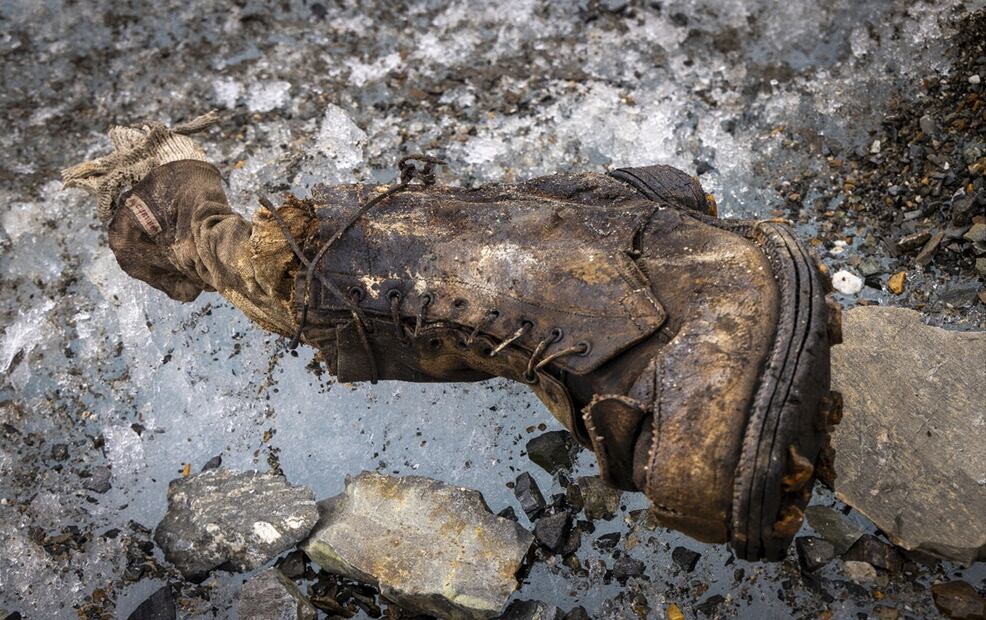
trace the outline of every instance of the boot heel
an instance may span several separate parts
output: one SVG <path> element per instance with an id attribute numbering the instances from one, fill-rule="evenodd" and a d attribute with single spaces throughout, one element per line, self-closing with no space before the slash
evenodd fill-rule
<path id="1" fill-rule="evenodd" d="M 744 436 L 743 445 L 734 484 L 731 539 L 737 557 L 749 560 L 780 560 L 801 525 L 804 507 L 810 499 L 815 478 L 830 471 L 830 467 L 819 467 L 819 457 L 827 443 L 828 433 L 840 410 L 836 397 L 829 392 L 829 346 L 841 338 L 840 314 L 826 300 L 823 279 L 805 247 L 796 240 L 788 227 L 772 223 L 757 223 L 750 228 L 749 234 L 765 253 L 777 279 L 780 298 L 777 328 L 773 345 L 756 392 Z"/>

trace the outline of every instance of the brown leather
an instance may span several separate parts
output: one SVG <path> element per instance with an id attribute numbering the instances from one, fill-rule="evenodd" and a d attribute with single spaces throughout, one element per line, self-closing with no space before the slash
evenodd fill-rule
<path id="1" fill-rule="evenodd" d="M 557 328 L 564 332 L 544 351 L 545 355 L 579 342 L 591 343 L 588 354 L 559 358 L 557 366 L 570 373 L 585 374 L 655 331 L 665 320 L 664 310 L 628 253 L 656 205 L 629 192 L 622 202 L 590 206 L 537 193 L 537 186 L 492 185 L 473 190 L 447 187 L 414 187 L 393 196 L 350 227 L 321 264 L 322 272 L 343 291 L 355 291 L 364 310 L 386 316 L 390 311 L 391 295 L 400 295 L 402 317 L 412 321 L 427 297 L 427 314 L 505 341 L 527 321 L 533 325 L 515 343 L 531 351 Z M 326 188 L 315 194 L 322 241 L 328 239 L 372 194 L 364 189 L 357 199 L 357 187 Z M 347 306 L 316 283 L 311 295 L 316 313 L 348 315 Z M 362 353 L 339 346 L 339 368 L 356 369 L 361 365 L 343 358 Z M 371 378 L 348 373 L 354 381 Z M 596 182 L 613 183 L 600 175 Z"/>
<path id="2" fill-rule="evenodd" d="M 744 442 L 756 446 L 759 437 L 745 437 L 753 401 L 773 376 L 764 369 L 778 338 L 792 330 L 778 330 L 781 309 L 776 275 L 785 265 L 767 260 L 778 255 L 756 224 L 725 225 L 702 215 L 701 186 L 678 170 L 661 168 L 624 170 L 623 181 L 601 174 L 554 175 L 513 185 L 496 184 L 474 189 L 414 185 L 385 199 L 347 227 L 348 219 L 381 188 L 348 185 L 317 189 L 310 201 L 290 200 L 279 210 L 309 261 L 326 240 L 343 231 L 319 265 L 320 275 L 352 298 L 344 303 L 315 279 L 302 335 L 341 380 L 473 381 L 498 376 L 528 384 L 566 428 L 597 454 L 602 476 L 617 487 L 645 491 L 660 522 L 704 541 L 722 542 L 731 538 L 737 473 L 759 471 L 741 461 Z M 177 162 L 154 171 L 133 191 L 163 219 L 160 235 L 142 233 L 140 217 L 118 216 L 114 249 L 124 269 L 180 298 L 212 287 L 228 297 L 257 322 L 280 333 L 293 333 L 305 295 L 305 274 L 286 243 L 274 242 L 272 221 L 259 210 L 252 226 L 227 207 L 217 173 L 196 162 Z M 750 511 L 768 520 L 793 513 L 791 504 L 780 505 L 781 479 Z M 813 367 L 800 369 L 800 383 L 818 375 L 827 384 L 827 375 Z M 798 443 L 786 421 L 778 438 Z M 775 452 L 755 455 L 770 462 Z M 363 317 L 351 311 L 354 300 Z"/>

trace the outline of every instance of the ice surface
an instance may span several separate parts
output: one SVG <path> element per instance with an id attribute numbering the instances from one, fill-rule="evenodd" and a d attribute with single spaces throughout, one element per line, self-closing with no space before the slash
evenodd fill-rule
<path id="1" fill-rule="evenodd" d="M 284 339 L 263 333 L 214 293 L 182 305 L 122 274 L 82 191 L 60 191 L 59 168 L 106 151 L 106 128 L 129 120 L 187 118 L 215 104 L 227 109 L 225 123 L 205 137 L 208 155 L 222 168 L 233 208 L 250 214 L 258 194 L 307 193 L 316 182 L 390 182 L 401 153 L 438 153 L 451 163 L 440 180 L 461 184 L 662 162 L 696 173 L 727 215 L 769 216 L 785 199 L 772 185 L 779 173 L 817 165 L 785 142 L 793 139 L 840 149 L 870 148 L 884 100 L 896 87 L 947 63 L 940 46 L 954 3 L 878 3 L 679 0 L 610 13 L 589 2 L 412 3 L 398 11 L 385 3 L 338 9 L 321 20 L 309 2 L 272 9 L 253 1 L 232 5 L 162 2 L 131 12 L 108 0 L 81 4 L 25 1 L 3 3 L 3 134 L 0 138 L 0 224 L 8 240 L 1 249 L 0 423 L 11 426 L 0 437 L 0 604 L 31 617 L 74 618 L 97 586 L 106 588 L 123 618 L 160 582 L 121 583 L 126 553 L 121 541 L 100 535 L 133 520 L 151 527 L 164 515 L 166 486 L 188 462 L 195 470 L 217 453 L 229 467 L 265 469 L 275 456 L 291 482 L 311 486 L 320 498 L 342 491 L 344 476 L 364 470 L 425 475 L 481 490 L 494 511 L 516 503 L 506 483 L 530 470 L 547 493 L 560 491 L 558 483 L 527 460 L 523 446 L 535 433 L 559 427 L 525 387 L 499 380 L 467 385 L 341 384 L 310 370 L 311 352 L 287 353 Z M 651 581 L 641 587 L 654 611 L 673 601 L 685 608 L 720 593 L 746 617 L 820 613 L 818 598 L 804 587 L 777 597 L 787 568 L 734 561 L 727 548 L 701 545 L 672 532 L 638 532 L 638 545 L 624 552 L 647 563 Z M 584 604 L 593 616 L 632 617 L 621 588 L 597 579 L 613 561 L 585 542 L 579 554 L 586 574 L 538 563 L 518 596 L 570 606 Z M 78 524 L 91 540 L 64 558 L 52 556 L 27 530 L 33 525 L 51 536 Z M 703 552 L 703 561 L 692 576 L 669 572 L 671 548 L 681 544 Z M 106 464 L 112 468 L 112 489 L 103 495 L 85 491 L 83 474 Z M 222 616 L 240 582 L 220 576 L 207 583 Z M 837 600 L 829 607 L 838 618 L 857 612 L 854 602 Z M 629 532 L 623 513 L 595 533 Z M 57 464 L 49 456 L 54 443 L 68 444 L 69 460 Z M 577 474 L 594 473 L 591 455 L 581 453 Z M 627 495 L 627 512 L 646 505 L 640 495 Z"/>
<path id="2" fill-rule="evenodd" d="M 287 101 L 291 87 L 291 83 L 284 81 L 270 81 L 257 84 L 249 91 L 247 99 L 247 108 L 252 112 L 260 113 L 267 112 L 277 109 L 285 105 Z M 224 91 L 223 95 L 229 97 L 231 93 Z"/>

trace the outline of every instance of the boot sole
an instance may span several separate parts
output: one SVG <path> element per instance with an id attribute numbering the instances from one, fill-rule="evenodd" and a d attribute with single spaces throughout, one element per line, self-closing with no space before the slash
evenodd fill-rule
<path id="1" fill-rule="evenodd" d="M 803 510 L 810 499 L 814 482 L 830 458 L 828 440 L 831 425 L 838 422 L 840 398 L 830 393 L 829 347 L 837 337 L 839 319 L 825 297 L 827 290 L 815 261 L 787 226 L 763 222 L 737 226 L 763 250 L 774 272 L 779 292 L 778 324 L 773 343 L 752 401 L 734 482 L 731 528 L 731 542 L 737 557 L 747 560 L 781 560 L 803 521 Z"/>

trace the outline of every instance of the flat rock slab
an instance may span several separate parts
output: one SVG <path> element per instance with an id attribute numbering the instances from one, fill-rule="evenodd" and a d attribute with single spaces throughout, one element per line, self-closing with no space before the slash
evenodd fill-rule
<path id="1" fill-rule="evenodd" d="M 317 521 L 319 513 L 310 488 L 290 485 L 284 477 L 273 473 L 241 472 L 216 468 L 188 478 L 172 481 L 168 493 L 168 510 L 155 532 L 154 539 L 169 561 L 173 563 L 185 577 L 194 580 L 201 579 L 213 569 L 222 565 L 240 571 L 252 570 L 265 564 L 306 537 Z"/>
<path id="2" fill-rule="evenodd" d="M 326 570 L 377 586 L 383 596 L 407 608 L 445 618 L 491 618 L 499 613 L 518 584 L 515 575 L 533 541 L 533 536 L 515 522 L 492 514 L 479 491 L 456 487 L 424 477 L 393 477 L 365 472 L 348 480 L 344 494 L 319 502 L 320 519 L 310 538 L 301 545 L 310 558 Z"/>
<path id="3" fill-rule="evenodd" d="M 898 545 L 967 563 L 986 554 L 986 391 L 986 332 L 957 332 L 924 325 L 918 312 L 908 309 L 870 306 L 854 308 L 845 313 L 843 325 L 844 343 L 832 349 L 832 386 L 844 395 L 845 417 L 833 434 L 837 496 L 867 516 Z"/>
<path id="4" fill-rule="evenodd" d="M 276 568 L 271 568 L 250 579 L 242 586 L 237 606 L 237 610 L 240 620 L 316 620 L 317 610 L 304 596 L 296 585 Z"/>

